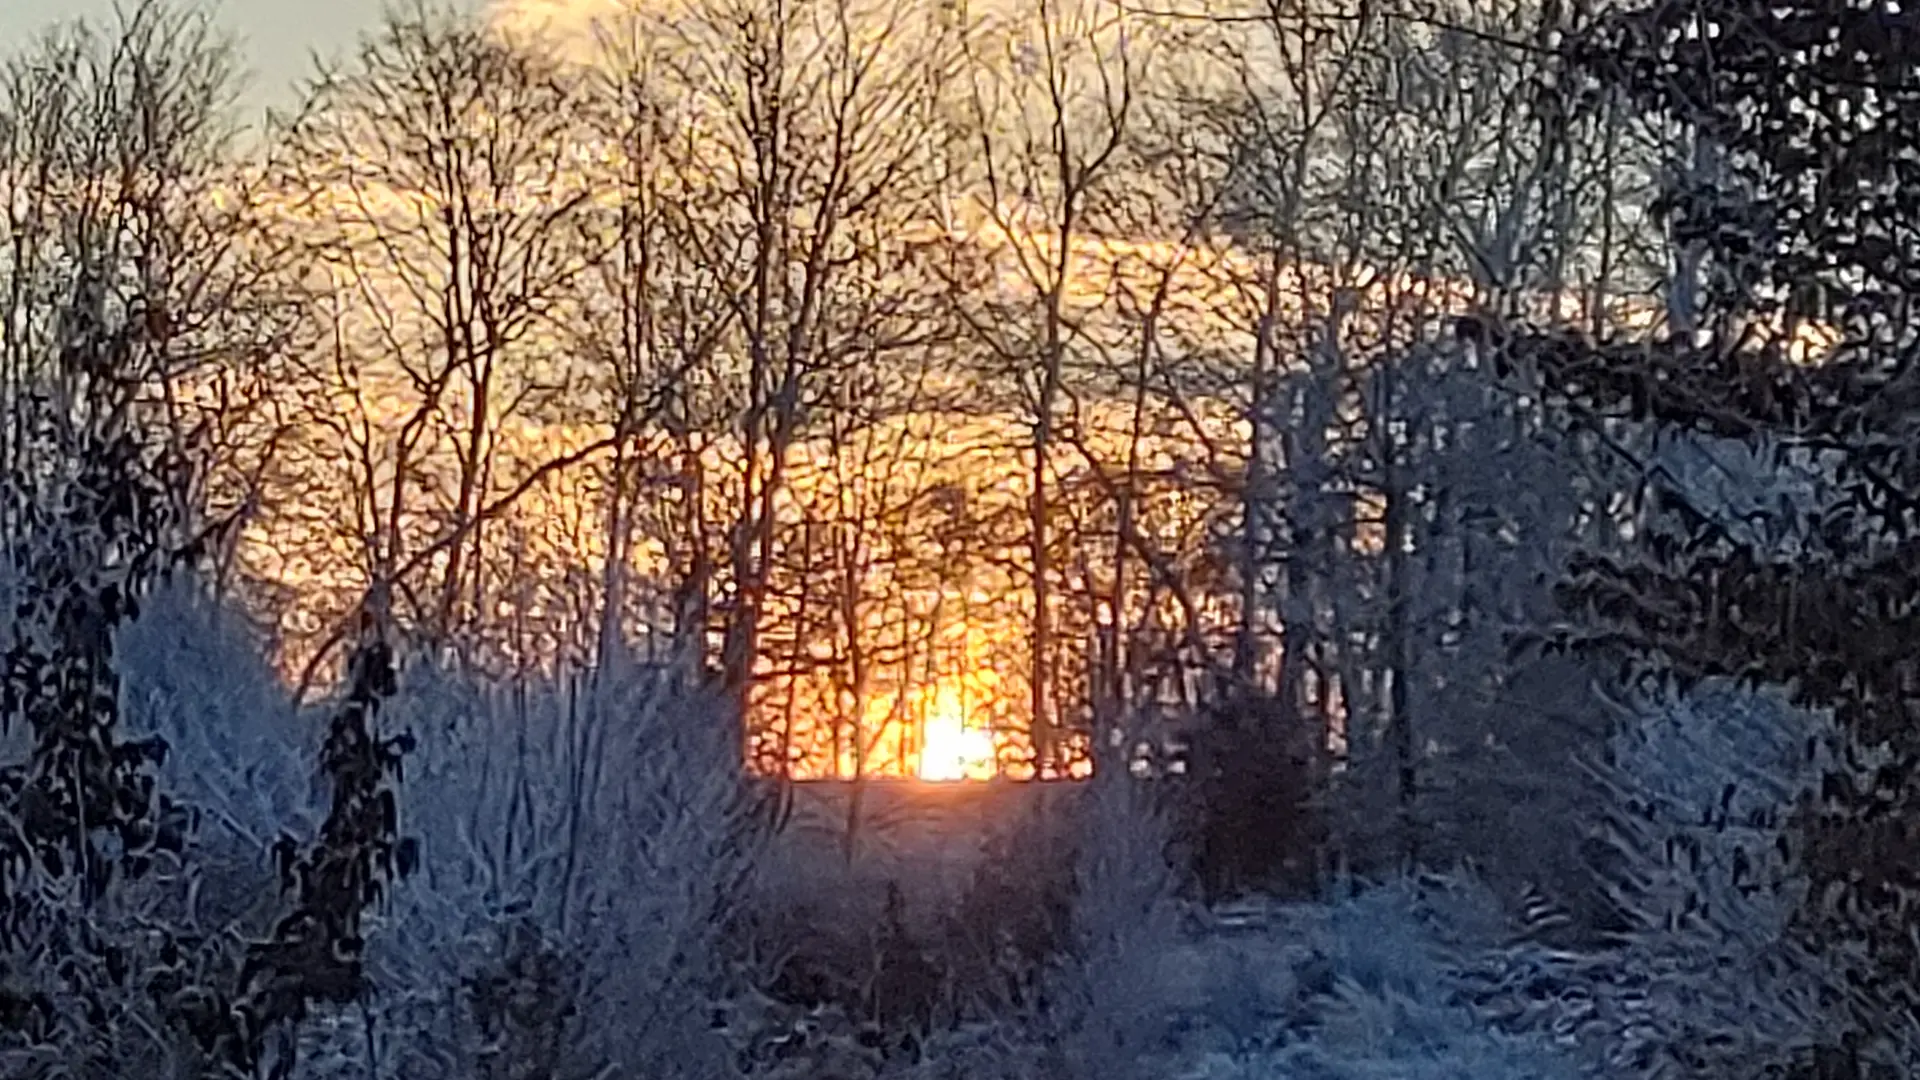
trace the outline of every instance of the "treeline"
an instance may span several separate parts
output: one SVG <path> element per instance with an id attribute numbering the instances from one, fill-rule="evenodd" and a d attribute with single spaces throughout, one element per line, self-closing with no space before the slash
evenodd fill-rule
<path id="1" fill-rule="evenodd" d="M 1422 710 L 1411 664 L 1494 604 L 1461 602 L 1470 568 L 1523 563 L 1471 545 L 1534 549 L 1606 493 L 1563 483 L 1571 501 L 1520 528 L 1490 450 L 1541 419 L 1466 370 L 1446 319 L 1464 310 L 1526 311 L 1600 328 L 1645 319 L 1631 299 L 1660 273 L 1660 240 L 1643 220 L 1659 143 L 1629 114 L 1569 115 L 1551 94 L 1552 56 L 1526 49 L 1558 15 L 1524 4 L 1422 15 L 1326 7 L 1215 21 L 1086 2 L 979 13 L 900 0 L 762 5 L 704 2 L 628 12 L 568 37 L 421 8 L 399 8 L 350 58 L 312 78 L 298 107 L 243 144 L 231 128 L 232 53 L 200 16 L 143 7 L 128 19 L 170 52 L 60 32 L 23 55 L 12 72 L 14 292 L 13 401 L 54 375 L 59 310 L 79 288 L 101 290 L 99 319 L 130 334 L 152 421 L 194 466 L 179 495 L 191 521 L 235 518 L 221 579 L 275 620 L 288 666 L 304 684 L 336 670 L 359 595 L 380 582 L 414 643 L 498 671 L 591 660 L 616 636 L 701 662 L 754 708 L 757 752 L 768 767 L 856 774 L 909 768 L 928 703 L 956 685 L 1012 770 L 1064 771 L 1103 718 L 1185 710 L 1224 693 L 1287 691 L 1319 725 L 1371 730 Z"/>

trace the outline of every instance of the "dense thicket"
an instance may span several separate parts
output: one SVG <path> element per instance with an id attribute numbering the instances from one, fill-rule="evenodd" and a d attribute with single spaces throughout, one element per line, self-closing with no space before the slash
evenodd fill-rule
<path id="1" fill-rule="evenodd" d="M 1579 29 L 1567 45 L 1592 100 L 1621 99 L 1666 119 L 1688 147 L 1686 172 L 1659 206 L 1678 252 L 1673 290 L 1686 312 L 1657 342 L 1593 341 L 1521 331 L 1502 344 L 1585 424 L 1625 420 L 1669 435 L 1736 443 L 1780 478 L 1795 467 L 1813 483 L 1783 488 L 1739 519 L 1666 475 L 1649 476 L 1651 511 L 1639 552 L 1627 557 L 1587 555 L 1573 561 L 1561 596 L 1600 629 L 1575 629 L 1558 640 L 1633 655 L 1686 684 L 1713 675 L 1790 688 L 1797 701 L 1831 711 L 1858 742 L 1799 807 L 1789 854 L 1813 879 L 1802 927 L 1831 947 L 1860 946 L 1875 959 L 1856 986 L 1860 1031 L 1879 1036 L 1904 1029 L 1911 1005 L 1915 740 L 1916 517 L 1912 386 L 1919 342 L 1911 304 L 1920 264 L 1914 224 L 1920 205 L 1920 16 L 1891 3 L 1809 3 L 1766 6 L 1678 2 L 1612 12 Z M 1793 334 L 1808 322 L 1829 328 L 1838 338 L 1823 364 L 1797 364 Z"/>

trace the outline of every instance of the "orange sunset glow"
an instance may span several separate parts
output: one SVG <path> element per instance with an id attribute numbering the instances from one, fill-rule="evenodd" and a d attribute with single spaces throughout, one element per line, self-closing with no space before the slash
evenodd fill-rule
<path id="1" fill-rule="evenodd" d="M 943 685 L 936 691 L 924 721 L 917 774 L 922 780 L 937 781 L 989 779 L 997 770 L 996 756 L 991 733 L 968 725 L 961 694 L 958 689 L 950 685 Z"/>

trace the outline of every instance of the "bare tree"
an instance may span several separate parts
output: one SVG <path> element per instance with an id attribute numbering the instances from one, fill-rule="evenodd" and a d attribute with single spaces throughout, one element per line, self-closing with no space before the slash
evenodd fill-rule
<path id="1" fill-rule="evenodd" d="M 933 90 L 951 65 L 938 42 L 905 33 L 910 7 L 895 2 L 708 0 L 666 17 L 634 12 L 630 41 L 648 40 L 647 61 L 670 103 L 659 113 L 661 162 L 674 175 L 674 205 L 660 214 L 660 242 L 681 274 L 667 296 L 701 294 L 712 333 L 681 334 L 676 348 L 691 367 L 682 438 L 703 444 L 685 456 L 699 488 L 710 562 L 687 576 L 696 607 L 712 614 L 719 677 L 743 704 L 750 701 L 764 653 L 763 634 L 781 547 L 799 536 L 783 527 L 794 450 L 846 403 L 835 388 L 861 365 L 882 362 L 922 339 L 927 292 L 911 284 L 926 277 L 914 268 L 937 249 Z"/>
<path id="2" fill-rule="evenodd" d="M 309 254 L 307 286 L 325 300 L 331 342 L 317 351 L 306 377 L 309 464 L 335 471 L 356 512 L 338 528 L 358 553 L 358 576 L 392 582 L 407 617 L 431 643 L 452 644 L 488 610 L 499 582 L 487 565 L 486 520 L 544 472 L 605 448 L 599 443 L 562 455 L 503 453 L 510 423 L 550 421 L 569 376 L 552 327 L 576 306 L 573 281 L 602 256 L 605 242 L 580 228 L 590 193 L 578 161 L 577 114 L 585 99 L 578 79 L 530 44 L 494 40 L 477 21 L 419 5 L 394 12 L 347 70 L 321 74 L 305 111 L 279 135 L 274 178 L 287 199 L 280 228 Z"/>
<path id="3" fill-rule="evenodd" d="M 293 331 L 291 312 L 261 280 L 274 255 L 248 223 L 258 179 L 235 167 L 237 130 L 229 119 L 238 79 L 234 52 L 202 13 L 148 1 L 125 10 L 109 34 L 82 23 L 52 31 L 34 50 L 8 60 L 0 93 L 0 334 L 0 476 L 44 480 L 75 447 L 59 448 L 87 429 L 128 434 L 163 451 L 176 469 L 167 479 L 176 527 L 191 536 L 217 518 L 236 522 L 270 456 L 276 428 L 269 407 L 274 362 Z M 11 499 L 0 507 L 0 534 L 21 535 L 28 506 Z M 90 343 L 112 347 L 90 366 L 72 362 Z"/>
<path id="4" fill-rule="evenodd" d="M 610 420 L 617 442 L 603 482 L 605 530 L 601 653 L 634 621 L 653 631 L 664 627 L 671 652 L 705 667 L 717 544 L 709 522 L 711 449 L 721 443 L 717 415 L 724 406 L 723 348 L 739 333 L 739 307 L 728 298 L 737 281 L 736 263 L 705 258 L 691 220 L 710 211 L 699 184 L 700 132 L 683 110 L 685 84 L 673 76 L 670 47 L 647 19 L 633 15 L 600 26 L 589 59 L 594 88 L 590 136 L 603 151 L 594 167 L 596 229 L 612 238 L 612 247 L 583 292 L 583 316 L 571 339 L 588 361 L 595 410 Z M 633 609 L 635 574 L 657 578 L 653 600 Z M 637 559 L 636 545 L 658 546 L 666 565 L 644 568 Z"/>
<path id="5" fill-rule="evenodd" d="M 798 675 L 811 675 L 818 692 L 809 709 L 831 726 L 831 775 L 854 780 L 843 834 L 849 859 L 858 850 L 867 781 L 878 772 L 910 775 L 920 762 L 916 739 L 937 699 L 968 675 L 942 635 L 942 614 L 962 579 L 943 536 L 969 512 L 950 477 L 964 463 L 942 429 L 948 414 L 936 390 L 940 370 L 951 358 L 951 349 L 921 346 L 913 356 L 874 355 L 859 371 L 847 371 L 836 407 L 821 419 L 822 429 L 806 444 L 812 461 L 793 477 L 800 516 L 814 552 L 784 578 L 802 605 L 818 613 L 812 621 L 794 618 L 803 636 L 782 651 Z"/>
<path id="6" fill-rule="evenodd" d="M 1060 571 L 1054 544 L 1059 427 L 1063 403 L 1073 391 L 1073 357 L 1089 301 L 1076 262 L 1080 241 L 1110 225 L 1110 204 L 1137 121 L 1136 89 L 1148 63 L 1147 50 L 1130 34 L 1129 17 L 1120 5 L 1096 0 L 1049 0 L 1004 21 L 984 19 L 968 28 L 971 123 L 981 148 L 970 175 L 982 190 L 991 263 L 1000 279 L 983 293 L 960 298 L 996 383 L 1010 394 L 1009 404 L 1028 426 L 1025 539 L 1030 606 L 1027 679 L 1035 769 L 1045 775 L 1065 768 L 1065 723 L 1055 683 L 1063 647 L 1054 634 Z"/>
<path id="7" fill-rule="evenodd" d="M 1467 613 L 1492 595 L 1465 568 L 1501 564 L 1517 576 L 1502 588 L 1519 604 L 1521 570 L 1509 538 L 1496 556 L 1483 545 L 1488 521 L 1527 537 L 1527 558 L 1552 559 L 1563 516 L 1588 512 L 1554 502 L 1535 486 L 1571 495 L 1585 480 L 1518 453 L 1547 436 L 1519 403 L 1492 391 L 1452 342 L 1449 317 L 1484 308 L 1569 318 L 1573 300 L 1616 296 L 1626 237 L 1610 206 L 1588 214 L 1578 193 L 1607 193 L 1608 134 L 1569 125 L 1550 77 L 1552 12 L 1528 3 L 1462 10 L 1312 2 L 1190 12 L 1211 47 L 1188 74 L 1164 142 L 1176 158 L 1212 161 L 1179 186 L 1198 217 L 1158 231 L 1186 238 L 1188 264 L 1220 282 L 1208 303 L 1221 331 L 1204 342 L 1170 338 L 1174 298 L 1140 304 L 1142 406 L 1166 416 L 1202 454 L 1195 481 L 1215 503 L 1212 565 L 1187 581 L 1191 611 L 1226 611 L 1216 627 L 1194 626 L 1193 654 L 1222 656 L 1210 674 L 1217 688 L 1283 695 L 1282 723 L 1310 723 L 1391 790 L 1372 815 L 1388 817 L 1403 853 L 1425 828 L 1415 819 L 1432 750 L 1466 736 L 1454 722 L 1470 680 L 1458 678 L 1464 623 L 1524 619 L 1523 603 L 1497 618 Z M 1520 706 L 1478 701 L 1475 724 Z"/>

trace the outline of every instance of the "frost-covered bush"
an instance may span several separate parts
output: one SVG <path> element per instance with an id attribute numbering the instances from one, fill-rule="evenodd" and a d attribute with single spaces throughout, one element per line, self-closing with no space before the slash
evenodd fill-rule
<path id="1" fill-rule="evenodd" d="M 1305 999 L 1291 1010 L 1308 1017 L 1301 1031 L 1265 1060 L 1266 1072 L 1239 1075 L 1274 1075 L 1316 1080 L 1452 1080 L 1554 1080 L 1579 1076 L 1579 1060 L 1539 1032 L 1502 1032 L 1477 1005 L 1465 974 L 1499 948 L 1508 925 L 1496 896 L 1472 875 L 1400 877 L 1327 903 L 1296 907 L 1276 930 L 1305 943 L 1295 976 Z"/>
<path id="2" fill-rule="evenodd" d="M 718 1077 L 730 1074 L 730 1052 L 709 1027 L 709 1001 L 724 988 L 723 915 L 750 864 L 741 782 L 724 711 L 668 673 L 625 663 L 547 683 L 503 687 L 420 666 L 404 672 L 381 725 L 417 737 L 399 789 L 403 829 L 421 840 L 421 867 L 368 915 L 370 993 L 363 1005 L 319 1010 L 302 1027 L 300 1076 L 517 1077 Z M 327 809 L 317 761 L 325 725 L 316 710 L 296 712 L 244 625 L 187 589 L 168 593 L 120 635 L 129 726 L 164 737 L 172 748 L 160 779 L 201 816 L 194 849 L 195 925 L 260 934 L 279 907 L 270 851 L 280 836 L 311 837 Z"/>
<path id="3" fill-rule="evenodd" d="M 159 774 L 163 787 L 195 811 L 200 823 L 195 838 L 198 918 L 218 927 L 247 916 L 266 918 L 277 901 L 270 851 L 279 836 L 316 836 L 327 809 L 318 756 L 324 724 L 315 711 L 300 715 L 270 664 L 262 637 L 239 614 L 214 602 L 194 583 L 181 580 L 159 592 L 116 638 L 124 721 L 133 731 L 161 736 L 170 748 Z"/>
<path id="4" fill-rule="evenodd" d="M 1602 824 L 1611 858 L 1603 869 L 1607 891 L 1629 922 L 1641 931 L 1711 926 L 1745 947 L 1760 947 L 1781 938 L 1798 897 L 1782 875 L 1774 851 L 1798 796 L 1813 787 L 1834 760 L 1838 734 L 1829 722 L 1791 707 L 1776 697 L 1709 684 L 1688 697 L 1646 702 L 1610 741 L 1608 760 L 1592 768 L 1612 800 Z"/>
<path id="5" fill-rule="evenodd" d="M 170 1025 L 167 1006 L 177 999 L 175 991 L 230 972 L 232 953 L 215 940 L 192 949 L 179 949 L 162 927 L 189 883 L 170 868 L 131 884 L 99 903 L 84 906 L 71 890 L 42 891 L 40 912 L 17 928 L 5 957 L 0 959 L 0 1002 L 8 1037 L 0 1041 L 0 1076 L 114 1080 L 134 1076 L 166 1080 L 197 1080 L 206 1060 L 185 1032 Z"/>
<path id="6" fill-rule="evenodd" d="M 1141 1038 L 1133 1068 L 1148 1075 L 1213 1080 L 1311 1077 L 1326 1080 L 1457 1078 L 1479 1080 L 1569 1080 L 1583 1075 L 1581 1057 L 1543 1032 L 1502 1030 L 1473 994 L 1472 972 L 1503 951 L 1512 926 L 1493 892 L 1472 875 L 1423 875 L 1367 886 L 1343 880 L 1329 901 L 1239 905 L 1230 913 L 1196 917 L 1161 940 L 1159 962 L 1134 970 L 1108 969 L 1134 980 L 1105 992 L 1114 999 L 1151 1002 L 1151 1007 L 1117 1018 L 1168 1044 L 1166 1053 Z"/>
<path id="7" fill-rule="evenodd" d="M 1612 1077 L 1759 1076 L 1820 1046 L 1840 985 L 1831 958 L 1810 954 L 1790 927 L 1805 888 L 1778 852 L 1794 801 L 1832 760 L 1838 734 L 1826 718 L 1790 708 L 1778 698 L 1708 683 L 1688 695 L 1664 694 L 1635 702 L 1627 709 L 1602 761 L 1588 766 L 1608 802 L 1601 813 L 1599 879 L 1625 927 L 1607 947 L 1584 953 L 1550 950 L 1524 941 L 1478 953 L 1457 972 L 1460 989 L 1491 1028 L 1516 1036 L 1544 1037 L 1574 1053 L 1589 1075 Z"/>
<path id="8" fill-rule="evenodd" d="M 969 1075 L 1007 1076 L 1272 1077 L 1515 1080 L 1569 1080 L 1582 1075 L 1580 1058 L 1543 1031 L 1502 1031 L 1471 995 L 1470 972 L 1511 938 L 1512 923 L 1493 892 L 1472 876 L 1423 875 L 1366 887 L 1344 880 L 1323 902 L 1245 902 L 1231 917 L 1185 908 L 1167 824 L 1152 806 L 1153 787 L 1108 769 L 1100 773 L 1075 809 L 1078 827 L 1068 948 L 1043 978 L 1044 1006 L 1018 1026 L 1024 1047 L 977 1039 L 947 1051 L 966 1058 Z"/>
<path id="9" fill-rule="evenodd" d="M 626 664 L 544 685 L 481 687 L 422 671 L 398 711 L 410 718 L 423 747 L 407 778 L 408 828 L 424 837 L 423 867 L 415 887 L 402 890 L 371 944 L 377 996 L 385 1013 L 372 1041 L 397 1076 L 716 1077 L 731 1073 L 730 1049 L 709 1024 L 713 1002 L 727 989 L 723 945 L 729 904 L 741 893 L 750 864 L 743 784 L 724 709 L 668 672 Z"/>
<path id="10" fill-rule="evenodd" d="M 1045 1002 L 1039 1024 L 1055 1059 L 1047 1066 L 1048 1075 L 1115 1078 L 1156 1076 L 1155 1058 L 1164 1050 L 1170 1015 L 1162 974 L 1180 929 L 1179 878 L 1174 862 L 1172 825 L 1151 800 L 1147 785 L 1130 777 L 1123 760 L 1102 759 L 1088 788 L 1074 806 L 1073 882 L 1066 951 L 1043 980 Z"/>
<path id="11" fill-rule="evenodd" d="M 39 654 L 42 664 L 22 663 L 31 649 L 12 655 L 8 675 L 38 688 L 27 695 L 6 694 L 16 737 L 0 753 L 0 812 L 10 836 L 27 837 L 76 804 L 89 827 L 68 857 L 51 858 L 49 849 L 7 868 L 6 932 L 0 936 L 0 1076 L 200 1076 L 208 1065 L 194 1026 L 208 993 L 229 988 L 240 959 L 240 935 L 269 929 L 265 919 L 243 922 L 249 898 L 274 898 L 271 875 L 233 889 L 207 853 L 190 807 L 178 799 L 179 759 L 135 702 L 180 701 L 187 693 L 140 677 L 168 663 L 142 658 L 139 630 L 156 624 L 152 617 L 127 623 L 128 607 L 102 599 L 84 618 L 58 617 L 40 641 L 58 651 Z M 0 569 L 16 599 L 37 595 L 36 605 L 11 611 L 44 611 L 54 589 L 23 574 L 19 563 Z M 98 595 L 141 598 L 150 613 L 183 587 L 162 587 L 156 598 L 130 573 Z M 63 725 L 83 730 L 89 754 L 56 752 L 46 735 Z M 39 779 L 50 762 L 63 762 L 60 804 L 48 808 Z M 23 617 L 10 628 L 24 635 L 49 628 Z M 61 592 L 66 603 L 87 604 L 84 589 Z M 94 753 L 113 764 L 104 770 L 86 761 Z M 73 798 L 66 777 L 83 782 L 82 793 Z M 57 687 L 65 697 L 37 695 Z"/>
<path id="12" fill-rule="evenodd" d="M 1265 1076 L 1285 1076 L 1293 1080 L 1568 1080 L 1582 1075 L 1575 1059 L 1535 1036 L 1508 1034 L 1483 1027 L 1471 1012 L 1457 1005 L 1394 992 L 1365 992 L 1353 983 L 1341 983 L 1325 1006 L 1318 1037 L 1291 1047 L 1278 1056 Z"/>
<path id="13" fill-rule="evenodd" d="M 1686 695 L 1662 694 L 1637 702 L 1611 742 L 1609 758 L 1592 769 L 1612 799 L 1604 818 L 1602 880 L 1628 927 L 1615 949 L 1589 963 L 1582 973 L 1601 1005 L 1632 999 L 1633 1010 L 1598 1010 L 1586 1037 L 1607 1047 L 1616 1068 L 1636 1068 L 1660 1075 L 1718 1076 L 1784 1061 L 1820 1045 L 1833 1017 L 1829 1003 L 1840 989 L 1838 957 L 1813 955 L 1790 926 L 1805 897 L 1805 882 L 1780 855 L 1794 804 L 1835 762 L 1841 736 L 1828 717 L 1793 708 L 1778 696 L 1709 683 Z"/>
<path id="14" fill-rule="evenodd" d="M 392 691 L 391 655 L 373 635 L 355 649 L 351 680 L 338 700 L 300 714 L 266 665 L 260 643 L 230 611 L 220 609 L 182 575 L 117 636 L 123 712 L 128 722 L 168 748 L 158 785 L 170 796 L 187 794 L 195 823 L 184 856 L 185 901 L 147 914 L 140 935 L 159 943 L 162 965 L 148 983 L 169 1035 L 188 1033 L 205 1058 L 193 1075 L 323 1076 L 365 1070 L 364 1054 L 337 1046 L 345 1014 L 365 1021 L 365 909 L 393 896 L 393 886 L 413 866 L 413 845 L 400 834 L 394 790 L 387 786 L 409 740 L 384 729 L 378 704 Z"/>

